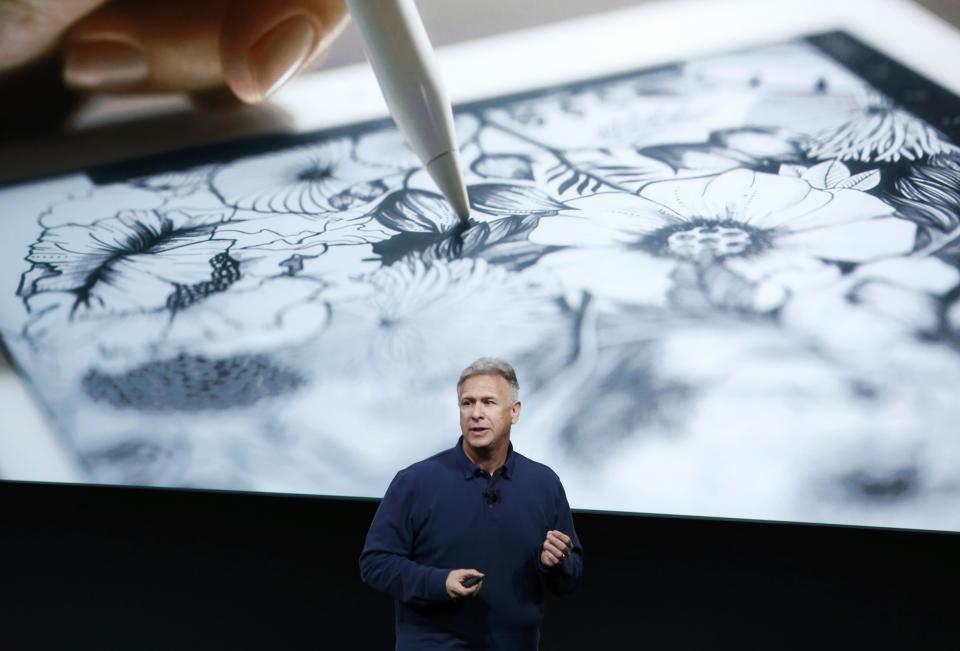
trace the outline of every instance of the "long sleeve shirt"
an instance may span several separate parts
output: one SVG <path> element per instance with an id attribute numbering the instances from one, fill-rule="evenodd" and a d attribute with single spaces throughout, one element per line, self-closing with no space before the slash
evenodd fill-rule
<path id="1" fill-rule="evenodd" d="M 510 443 L 505 463 L 491 475 L 474 464 L 464 452 L 461 438 L 454 447 L 400 470 L 391 482 L 371 524 L 360 559 L 361 578 L 368 586 L 392 596 L 396 603 L 396 651 L 419 651 L 484 649 L 535 651 L 538 647 L 545 589 L 559 595 L 576 590 L 582 571 L 583 550 L 573 525 L 572 515 L 559 477 L 547 466 L 518 454 Z M 446 591 L 446 578 L 453 569 L 476 569 L 485 575 L 480 591 L 474 596 L 453 600 Z M 572 538 L 573 550 L 565 560 L 549 569 L 541 564 L 540 555 L 547 532 L 556 528 Z"/>

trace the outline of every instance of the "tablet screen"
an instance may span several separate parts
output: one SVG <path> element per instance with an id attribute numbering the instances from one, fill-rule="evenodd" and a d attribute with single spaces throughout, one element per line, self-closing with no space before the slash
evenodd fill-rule
<path id="1" fill-rule="evenodd" d="M 505 358 L 518 369 L 523 410 L 511 437 L 516 450 L 557 470 L 575 508 L 958 530 L 960 386 L 960 153 L 953 140 L 960 125 L 958 99 L 842 33 L 832 33 L 456 107 L 456 126 L 473 214 L 461 224 L 394 128 L 382 120 L 302 135 L 257 138 L 16 184 L 0 189 L 6 228 L 0 271 L 6 279 L 0 333 L 10 356 L 68 451 L 91 482 L 379 497 L 396 470 L 454 444 L 458 436 L 456 382 L 460 371 L 480 355 Z"/>

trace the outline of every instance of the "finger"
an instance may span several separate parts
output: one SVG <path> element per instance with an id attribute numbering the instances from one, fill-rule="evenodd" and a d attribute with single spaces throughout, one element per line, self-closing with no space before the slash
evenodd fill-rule
<path id="1" fill-rule="evenodd" d="M 570 553 L 570 550 L 574 548 L 569 536 L 562 534 L 553 534 L 551 539 L 555 545 L 564 551 L 564 553 Z"/>
<path id="2" fill-rule="evenodd" d="M 220 28 L 229 0 L 166 0 L 160 3 L 153 0 L 124 0 L 105 5 L 78 22 L 65 37 L 64 81 L 73 88 L 94 91 L 205 91 L 224 85 L 219 49 Z"/>
<path id="3" fill-rule="evenodd" d="M 104 0 L 62 0 L 54 2 L 47 0 L 9 0 L 0 3 L 0 72 L 4 72 L 32 61 L 52 51 L 65 30 L 81 17 L 106 1 Z"/>
<path id="4" fill-rule="evenodd" d="M 572 549 L 571 541 L 567 538 L 554 535 L 550 539 L 553 544 L 561 550 L 564 554 L 569 554 Z"/>
<path id="5" fill-rule="evenodd" d="M 236 0 L 228 8 L 220 38 L 220 53 L 225 81 L 237 96 L 245 102 L 254 103 L 261 101 L 272 94 L 329 46 L 346 24 L 347 12 L 343 0 Z"/>
<path id="6" fill-rule="evenodd" d="M 572 550 L 572 546 L 569 542 L 565 542 L 561 539 L 557 538 L 550 539 L 556 548 L 557 547 L 564 555 L 569 555 Z"/>
<path id="7" fill-rule="evenodd" d="M 544 545 L 544 549 L 555 556 L 559 559 L 562 558 L 563 552 L 560 548 L 550 542 L 546 542 Z"/>
<path id="8" fill-rule="evenodd" d="M 569 544 L 573 541 L 568 535 L 562 532 L 558 531 L 551 531 L 550 533 L 560 540 L 563 544 Z"/>

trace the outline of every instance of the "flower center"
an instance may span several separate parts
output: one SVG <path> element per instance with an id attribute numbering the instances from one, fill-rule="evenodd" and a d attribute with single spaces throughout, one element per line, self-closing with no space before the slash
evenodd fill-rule
<path id="1" fill-rule="evenodd" d="M 329 179 L 333 177 L 333 167 L 316 165 L 300 172 L 297 176 L 297 181 L 308 182 L 321 182 Z"/>
<path id="2" fill-rule="evenodd" d="M 716 257 L 722 257 L 742 254 L 752 245 L 752 239 L 750 233 L 740 227 L 720 224 L 702 224 L 675 231 L 667 236 L 666 243 L 668 251 L 674 255 L 685 258 L 696 259 L 706 254 Z"/>

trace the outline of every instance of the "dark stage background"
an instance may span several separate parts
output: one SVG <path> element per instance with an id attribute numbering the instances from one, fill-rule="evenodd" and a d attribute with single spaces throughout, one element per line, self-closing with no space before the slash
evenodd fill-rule
<path id="1" fill-rule="evenodd" d="M 208 491 L 0 482 L 0 649 L 393 649 L 393 602 L 360 583 L 357 559 L 377 501 Z M 958 649 L 957 609 L 960 586 L 960 538 L 957 534 L 667 517 L 576 512 L 575 522 L 585 549 L 585 574 L 578 594 L 548 600 L 542 650 L 663 649 Z"/>

